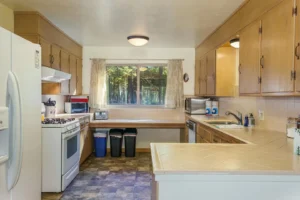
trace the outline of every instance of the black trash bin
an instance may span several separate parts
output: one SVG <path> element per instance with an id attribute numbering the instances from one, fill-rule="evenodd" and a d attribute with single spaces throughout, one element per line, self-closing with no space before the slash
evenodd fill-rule
<path id="1" fill-rule="evenodd" d="M 109 131 L 110 139 L 110 143 L 111 157 L 120 157 L 122 153 L 122 148 L 123 134 L 123 130 L 121 129 L 112 129 Z"/>
<path id="2" fill-rule="evenodd" d="M 124 132 L 125 146 L 125 156 L 128 157 L 135 157 L 136 149 L 136 143 L 137 129 L 135 128 L 127 128 L 127 130 L 126 128 Z"/>

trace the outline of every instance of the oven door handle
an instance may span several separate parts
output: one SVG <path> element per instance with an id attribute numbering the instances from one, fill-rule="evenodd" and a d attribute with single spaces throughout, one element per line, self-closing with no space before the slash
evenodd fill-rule
<path id="1" fill-rule="evenodd" d="M 74 131 L 72 132 L 74 133 L 68 134 L 66 135 L 68 136 L 63 135 L 63 139 L 66 140 L 70 139 L 71 138 L 80 133 L 80 128 L 79 128 Z"/>

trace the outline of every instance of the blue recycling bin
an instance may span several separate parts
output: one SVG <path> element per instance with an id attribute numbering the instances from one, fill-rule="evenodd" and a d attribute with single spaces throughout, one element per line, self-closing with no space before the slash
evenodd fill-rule
<path id="1" fill-rule="evenodd" d="M 97 157 L 105 157 L 107 152 L 107 133 L 103 132 L 99 132 L 101 133 L 94 133 L 94 139 L 95 155 Z"/>

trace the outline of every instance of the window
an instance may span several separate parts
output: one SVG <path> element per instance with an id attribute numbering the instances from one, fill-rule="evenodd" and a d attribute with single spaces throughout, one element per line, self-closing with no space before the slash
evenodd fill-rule
<path id="1" fill-rule="evenodd" d="M 167 71 L 166 65 L 154 65 L 107 65 L 107 86 L 108 91 L 107 96 L 107 105 L 132 105 L 151 106 L 155 105 L 157 106 L 164 105 L 166 89 Z"/>

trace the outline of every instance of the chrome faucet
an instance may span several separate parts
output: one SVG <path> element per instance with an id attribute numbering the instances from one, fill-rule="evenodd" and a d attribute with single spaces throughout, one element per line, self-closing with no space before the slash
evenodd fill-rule
<path id="1" fill-rule="evenodd" d="M 234 116 L 237 120 L 238 121 L 238 125 L 243 125 L 243 120 L 242 113 L 238 111 L 237 112 L 238 114 L 237 115 L 229 111 L 228 111 L 224 114 L 228 116 L 230 115 Z"/>

